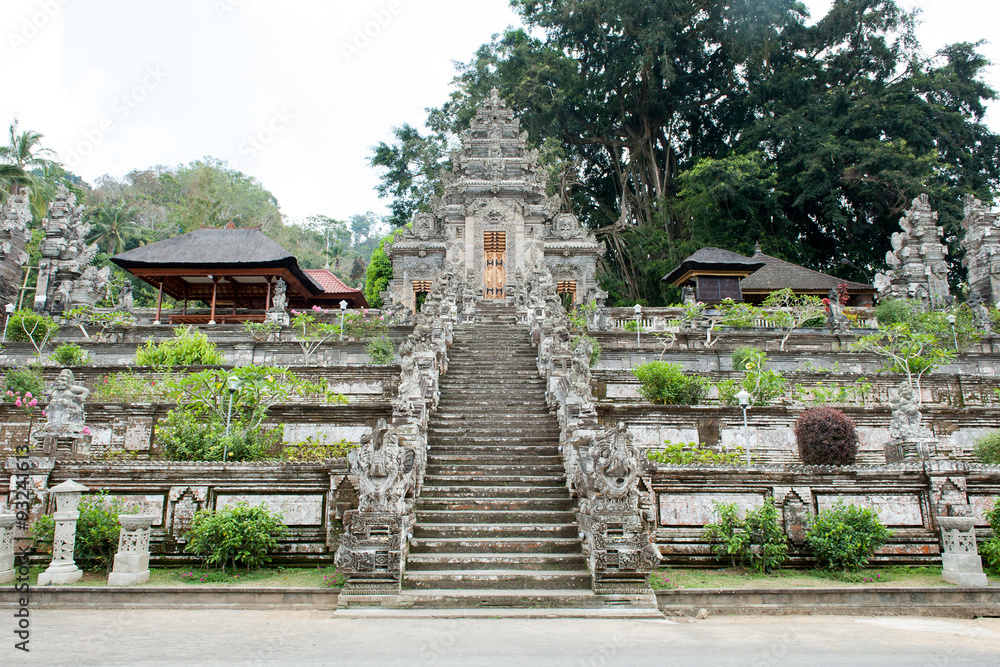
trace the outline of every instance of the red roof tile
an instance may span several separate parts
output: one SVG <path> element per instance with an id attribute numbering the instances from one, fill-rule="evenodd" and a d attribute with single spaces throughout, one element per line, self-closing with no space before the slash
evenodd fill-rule
<path id="1" fill-rule="evenodd" d="M 362 290 L 355 288 L 351 288 L 341 281 L 338 277 L 328 270 L 324 269 L 303 269 L 303 271 L 319 285 L 328 294 L 358 293 Z"/>

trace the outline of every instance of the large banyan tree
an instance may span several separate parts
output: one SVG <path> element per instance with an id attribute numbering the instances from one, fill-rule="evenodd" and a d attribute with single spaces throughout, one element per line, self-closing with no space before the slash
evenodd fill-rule
<path id="1" fill-rule="evenodd" d="M 380 193 L 393 198 L 393 221 L 402 225 L 440 189 L 440 175 L 457 134 L 494 85 L 514 109 L 553 176 L 551 189 L 609 244 L 601 281 L 615 302 L 662 304 L 671 297 L 658 280 L 680 260 L 702 245 L 716 245 L 747 253 L 759 241 L 768 253 L 860 281 L 879 267 L 903 208 L 923 191 L 930 194 L 953 250 L 957 248 L 962 195 L 970 194 L 989 202 L 1000 181 L 1000 141 L 983 123 L 985 105 L 996 93 L 980 79 L 988 63 L 970 43 L 952 44 L 933 56 L 923 55 L 913 33 L 916 16 L 899 8 L 894 0 L 836 0 L 827 15 L 810 26 L 804 5 L 794 0 L 511 0 L 525 25 L 497 36 L 459 70 L 451 100 L 429 112 L 426 133 L 407 125 L 395 129 L 395 142 L 376 146 L 372 164 L 385 168 Z"/>

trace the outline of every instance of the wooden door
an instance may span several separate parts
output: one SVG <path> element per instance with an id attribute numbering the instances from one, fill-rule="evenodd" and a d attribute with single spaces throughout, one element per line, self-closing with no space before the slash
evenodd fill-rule
<path id="1" fill-rule="evenodd" d="M 484 269 L 485 299 L 500 299 L 504 298 L 506 241 L 505 231 L 490 231 L 484 233 Z"/>

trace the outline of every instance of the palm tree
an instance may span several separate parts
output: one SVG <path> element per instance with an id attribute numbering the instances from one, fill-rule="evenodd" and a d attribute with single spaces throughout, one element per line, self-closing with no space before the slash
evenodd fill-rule
<path id="1" fill-rule="evenodd" d="M 21 187 L 31 187 L 33 191 L 37 188 L 37 177 L 30 172 L 34 169 L 40 169 L 44 171 L 54 163 L 48 157 L 54 154 L 50 149 L 41 147 L 42 134 L 34 131 L 17 132 L 17 119 L 9 127 L 9 145 L 0 147 L 0 186 L 9 194 L 16 194 Z"/>
<path id="2" fill-rule="evenodd" d="M 123 247 L 130 241 L 143 236 L 146 229 L 136 221 L 138 213 L 126 200 L 122 199 L 101 205 L 90 211 L 89 216 L 91 231 L 88 239 L 89 243 L 105 244 L 108 255 L 114 255 L 119 245 Z"/>

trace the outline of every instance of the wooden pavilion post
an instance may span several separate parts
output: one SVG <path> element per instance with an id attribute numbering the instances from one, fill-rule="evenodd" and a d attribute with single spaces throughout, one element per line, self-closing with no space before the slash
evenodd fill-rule
<path id="1" fill-rule="evenodd" d="M 231 279 L 230 280 L 232 285 L 233 303 L 232 311 L 232 315 L 237 315 L 237 300 L 240 288 L 238 283 Z"/>
<path id="2" fill-rule="evenodd" d="M 154 324 L 161 324 L 162 299 L 163 293 L 163 282 L 162 277 L 159 282 L 158 296 L 157 305 L 157 313 L 156 318 Z"/>
<path id="3" fill-rule="evenodd" d="M 270 311 L 271 307 L 271 287 L 272 283 L 271 281 L 271 277 L 268 277 L 266 285 L 266 289 L 265 312 Z"/>
<path id="4" fill-rule="evenodd" d="M 189 286 L 186 281 L 182 281 L 184 282 L 184 295 L 183 314 L 187 316 L 188 300 Z"/>
<path id="5" fill-rule="evenodd" d="M 213 281 L 213 288 L 211 306 L 211 310 L 210 321 L 207 323 L 210 325 L 215 325 L 216 323 L 215 317 L 216 317 L 217 289 L 219 278 L 215 276 L 210 276 Z"/>

